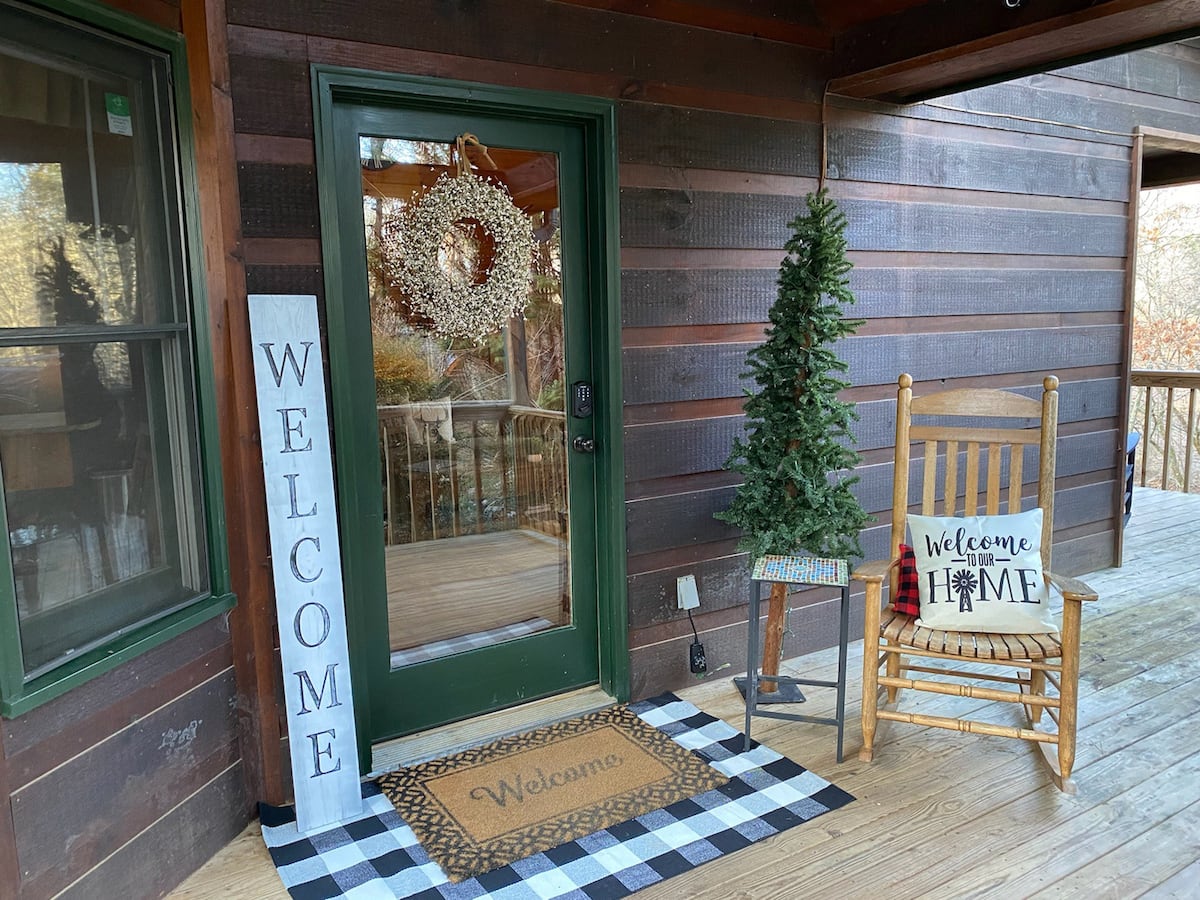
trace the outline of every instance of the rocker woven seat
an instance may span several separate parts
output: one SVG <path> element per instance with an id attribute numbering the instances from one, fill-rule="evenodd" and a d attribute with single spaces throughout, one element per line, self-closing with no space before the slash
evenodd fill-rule
<path id="1" fill-rule="evenodd" d="M 1062 653 L 1061 639 L 1057 633 L 1039 634 L 1008 634 L 943 631 L 920 626 L 910 617 L 897 612 L 889 607 L 882 612 L 880 626 L 881 636 L 887 640 L 911 647 L 964 658 L 1014 660 L 1040 660 L 1060 657 Z"/>

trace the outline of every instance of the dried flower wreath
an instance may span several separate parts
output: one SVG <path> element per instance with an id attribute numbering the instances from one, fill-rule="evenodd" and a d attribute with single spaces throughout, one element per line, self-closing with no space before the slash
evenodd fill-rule
<path id="1" fill-rule="evenodd" d="M 516 206 L 505 188 L 472 173 L 465 152 L 465 142 L 479 143 L 470 134 L 457 138 L 458 173 L 453 177 L 444 174 L 400 214 L 398 240 L 387 241 L 388 274 L 400 283 L 415 310 L 430 318 L 437 332 L 451 338 L 478 342 L 525 309 L 529 293 L 534 252 L 534 237 L 530 218 Z M 465 224 L 485 233 L 492 246 L 486 269 L 474 278 L 457 277 L 440 259 L 455 229 Z"/>

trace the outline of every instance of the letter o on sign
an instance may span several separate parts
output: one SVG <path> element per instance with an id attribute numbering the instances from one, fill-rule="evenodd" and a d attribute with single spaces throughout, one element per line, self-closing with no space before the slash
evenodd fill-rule
<path id="1" fill-rule="evenodd" d="M 323 643 L 330 634 L 330 618 L 328 610 L 321 604 L 313 600 L 299 607 L 295 615 L 293 624 L 295 637 L 299 643 L 306 647 L 313 648 Z M 304 627 L 305 612 L 311 608 L 315 609 L 320 618 L 319 636 L 314 640 L 306 639 Z M 312 623 L 314 617 L 310 614 L 307 618 L 308 623 Z"/>

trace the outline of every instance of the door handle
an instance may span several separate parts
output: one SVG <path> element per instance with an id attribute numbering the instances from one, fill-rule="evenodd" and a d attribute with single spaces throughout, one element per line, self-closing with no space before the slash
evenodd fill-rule
<path id="1" fill-rule="evenodd" d="M 582 436 L 576 436 L 572 442 L 572 446 L 575 451 L 581 453 L 591 453 L 595 452 L 596 444 L 593 438 Z"/>

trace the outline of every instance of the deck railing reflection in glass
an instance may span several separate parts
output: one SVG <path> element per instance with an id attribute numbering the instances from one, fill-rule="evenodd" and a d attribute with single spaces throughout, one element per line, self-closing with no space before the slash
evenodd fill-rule
<path id="1" fill-rule="evenodd" d="M 513 405 L 506 401 L 453 401 L 439 400 L 378 407 L 384 502 L 386 544 L 391 545 L 524 528 L 564 538 L 567 526 L 565 417 L 563 412 Z"/>

